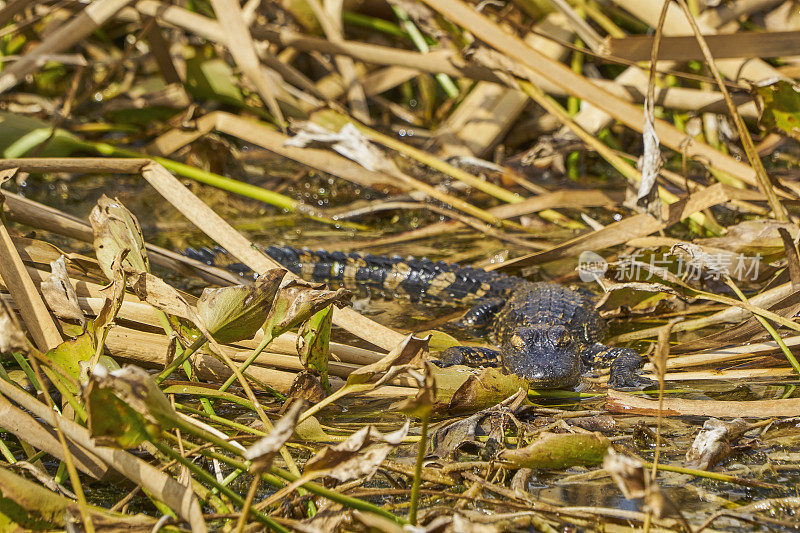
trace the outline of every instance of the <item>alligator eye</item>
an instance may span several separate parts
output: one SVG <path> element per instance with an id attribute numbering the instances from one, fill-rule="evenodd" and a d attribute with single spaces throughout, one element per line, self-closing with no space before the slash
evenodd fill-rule
<path id="1" fill-rule="evenodd" d="M 548 331 L 548 336 L 552 343 L 559 347 L 564 347 L 569 345 L 572 341 L 572 336 L 569 331 L 562 328 L 553 328 Z"/>
<path id="2" fill-rule="evenodd" d="M 524 340 L 518 335 L 516 334 L 511 337 L 510 342 L 515 348 L 521 350 L 524 346 Z"/>

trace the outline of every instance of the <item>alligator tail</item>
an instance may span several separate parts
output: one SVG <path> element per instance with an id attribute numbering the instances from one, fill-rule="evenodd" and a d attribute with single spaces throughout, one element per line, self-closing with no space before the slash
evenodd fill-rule
<path id="1" fill-rule="evenodd" d="M 262 250 L 274 260 L 303 279 L 340 285 L 350 289 L 365 288 L 385 294 L 408 297 L 413 300 L 439 301 L 468 304 L 480 299 L 496 297 L 507 297 L 520 283 L 521 279 L 494 272 L 441 261 L 354 253 L 332 252 L 271 246 Z M 227 253 L 218 248 L 213 249 L 186 250 L 186 255 L 206 263 L 224 267 L 241 274 L 250 272 L 244 265 L 223 261 Z"/>

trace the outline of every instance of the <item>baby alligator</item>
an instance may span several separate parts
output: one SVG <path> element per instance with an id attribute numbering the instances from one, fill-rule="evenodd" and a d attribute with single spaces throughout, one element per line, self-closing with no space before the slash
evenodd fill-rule
<path id="1" fill-rule="evenodd" d="M 458 325 L 478 332 L 488 327 L 489 338 L 500 350 L 461 346 L 446 349 L 441 355 L 440 362 L 443 366 L 462 364 L 474 366 L 500 366 L 531 381 L 533 385 L 543 388 L 564 388 L 576 385 L 584 371 L 610 366 L 609 387 L 635 387 L 647 382 L 636 374 L 644 359 L 632 349 L 608 347 L 600 343 L 606 331 L 605 322 L 594 308 L 592 295 L 587 291 L 569 289 L 557 284 L 531 282 L 521 278 L 449 263 L 395 256 L 386 257 L 349 253 L 302 250 L 286 247 L 270 247 L 263 251 L 294 274 L 312 281 L 336 282 L 350 288 L 360 286 L 386 292 L 403 294 L 413 300 L 439 301 L 471 306 Z M 247 268 L 237 263 L 219 264 L 225 253 L 219 249 L 188 249 L 185 255 L 209 264 L 216 264 L 241 273 L 248 272 Z"/>

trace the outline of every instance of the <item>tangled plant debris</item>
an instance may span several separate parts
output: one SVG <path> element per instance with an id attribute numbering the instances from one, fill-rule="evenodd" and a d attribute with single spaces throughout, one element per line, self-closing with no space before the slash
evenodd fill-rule
<path id="1" fill-rule="evenodd" d="M 381 531 L 461 532 L 591 530 L 700 531 L 798 530 L 800 467 L 798 179 L 800 17 L 794 1 L 513 0 L 509 2 L 419 1 L 97 0 L 93 2 L 8 0 L 0 3 L 0 513 L 2 530 Z M 592 298 L 610 329 L 603 343 L 645 355 L 641 388 L 610 389 L 608 367 L 585 360 L 580 384 L 571 390 L 541 389 L 501 367 L 444 366 L 438 356 L 450 347 L 493 348 L 482 330 L 456 327 L 470 297 L 488 307 L 486 277 L 461 297 L 449 289 L 479 270 L 452 269 L 437 260 L 571 287 Z M 266 247 L 329 249 L 332 260 L 280 265 Z"/>

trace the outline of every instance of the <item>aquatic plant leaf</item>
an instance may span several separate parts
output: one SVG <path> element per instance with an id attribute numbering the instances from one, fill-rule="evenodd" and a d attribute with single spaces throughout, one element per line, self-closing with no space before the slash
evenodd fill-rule
<path id="1" fill-rule="evenodd" d="M 250 470 L 254 473 L 268 471 L 272 463 L 274 457 L 285 443 L 292 437 L 299 417 L 307 407 L 307 403 L 302 401 L 295 401 L 288 410 L 284 416 L 275 423 L 271 432 L 265 437 L 261 439 L 247 449 L 244 455 L 244 458 L 252 462 Z"/>
<path id="2" fill-rule="evenodd" d="M 767 130 L 778 130 L 800 140 L 800 91 L 792 84 L 781 79 L 775 83 L 757 88 L 757 94 L 763 99 L 763 108 L 759 122 L 761 126 Z"/>
<path id="3" fill-rule="evenodd" d="M 128 254 L 123 259 L 123 265 L 138 271 L 150 271 L 144 241 L 139 223 L 130 211 L 117 199 L 112 200 L 103 194 L 89 216 L 94 236 L 94 245 L 96 256 L 101 268 L 108 279 L 113 280 L 113 263 L 115 259 L 122 250 L 129 250 Z"/>
<path id="4" fill-rule="evenodd" d="M 272 307 L 281 281 L 286 273 L 284 269 L 274 269 L 266 272 L 253 283 L 213 289 L 205 289 L 197 303 L 197 313 L 207 329 L 219 343 L 228 343 L 252 338 L 264 324 Z"/>
<path id="5" fill-rule="evenodd" d="M 86 318 L 79 305 L 77 295 L 68 275 L 66 267 L 65 256 L 61 255 L 57 260 L 50 262 L 51 268 L 51 273 L 49 277 L 41 283 L 40 288 L 42 294 L 46 302 L 52 311 L 61 319 L 70 319 L 79 321 L 83 327 L 86 323 Z"/>
<path id="6" fill-rule="evenodd" d="M 136 447 L 158 433 L 159 426 L 148 423 L 138 413 L 119 398 L 112 389 L 100 386 L 91 379 L 84 391 L 84 401 L 87 409 L 88 417 L 87 426 L 92 437 L 98 445 L 128 449 Z"/>
<path id="7" fill-rule="evenodd" d="M 6 112 L 0 112 L 0 158 L 22 158 L 35 148 L 40 148 L 36 155 L 40 157 L 59 157 L 68 156 L 83 147 L 80 140 L 70 133 L 60 128 L 54 128 L 45 122 L 29 117 Z"/>
<path id="8" fill-rule="evenodd" d="M 316 372 L 319 376 L 320 382 L 326 393 L 330 395 L 331 387 L 328 377 L 328 362 L 330 358 L 330 340 L 333 312 L 333 308 L 329 306 L 316 313 L 302 325 L 297 337 L 297 348 L 301 363 L 305 368 Z"/>
<path id="9" fill-rule="evenodd" d="M 67 339 L 51 350 L 46 353 L 45 357 L 49 359 L 65 371 L 74 379 L 76 383 L 85 383 L 85 364 L 89 363 L 96 353 L 96 338 L 94 328 L 90 325 L 82 334 L 77 337 Z M 64 382 L 65 386 L 74 394 L 80 392 L 75 385 L 69 382 Z M 80 379 L 84 373 L 84 380 Z"/>
<path id="10" fill-rule="evenodd" d="M 237 79 L 230 66 L 220 58 L 205 58 L 196 56 L 186 60 L 186 88 L 193 96 L 203 100 L 212 99 L 241 107 L 246 104 L 237 83 Z"/>
<path id="11" fill-rule="evenodd" d="M 606 437 L 599 433 L 557 433 L 543 432 L 530 444 L 524 448 L 502 450 L 498 455 L 498 460 L 514 468 L 562 469 L 582 465 L 593 465 L 601 463 L 611 443 Z"/>
<path id="12" fill-rule="evenodd" d="M 94 368 L 84 393 L 89 419 L 89 428 L 95 438 L 107 439 L 121 447 L 130 446 L 132 442 L 139 443 L 149 437 L 157 436 L 160 428 L 172 428 L 178 419 L 178 415 L 167 398 L 149 374 L 141 368 L 130 365 L 110 372 L 98 365 Z"/>
<path id="13" fill-rule="evenodd" d="M 324 289 L 325 285 L 298 280 L 293 280 L 281 287 L 270 310 L 263 328 L 265 332 L 275 337 L 299 325 L 321 310 L 332 305 L 340 308 L 349 305 L 352 295 L 349 291 L 340 288 L 335 291 Z"/>
<path id="14" fill-rule="evenodd" d="M 470 374 L 462 385 L 455 392 L 450 400 L 448 408 L 452 412 L 477 411 L 497 404 L 509 397 L 516 394 L 521 389 L 527 392 L 530 386 L 527 380 L 515 374 L 507 374 L 502 369 L 490 367 L 484 369 L 477 374 Z"/>

